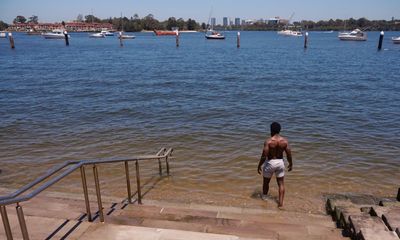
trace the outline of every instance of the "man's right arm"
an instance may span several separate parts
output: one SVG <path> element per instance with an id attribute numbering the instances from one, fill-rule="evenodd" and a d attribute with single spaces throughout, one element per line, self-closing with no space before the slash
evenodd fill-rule
<path id="1" fill-rule="evenodd" d="M 286 152 L 287 159 L 289 163 L 288 170 L 289 172 L 292 171 L 293 165 L 291 150 L 288 142 L 287 145 L 285 149 L 285 154 Z"/>

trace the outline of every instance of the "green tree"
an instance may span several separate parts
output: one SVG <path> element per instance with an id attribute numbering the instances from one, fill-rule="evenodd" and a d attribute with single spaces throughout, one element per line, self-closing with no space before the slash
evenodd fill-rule
<path id="1" fill-rule="evenodd" d="M 172 17 L 168 18 L 166 25 L 166 27 L 169 31 L 170 30 L 175 27 L 177 27 L 177 21 L 175 17 Z"/>
<path id="2" fill-rule="evenodd" d="M 86 23 L 90 23 L 94 22 L 99 23 L 101 22 L 101 20 L 93 15 L 86 15 L 85 17 L 85 21 Z"/>
<path id="3" fill-rule="evenodd" d="M 14 24 L 19 23 L 26 23 L 27 19 L 23 16 L 20 15 L 16 17 L 13 21 Z"/>
<path id="4" fill-rule="evenodd" d="M 187 25 L 187 29 L 190 30 L 195 30 L 199 28 L 199 27 L 198 23 L 194 20 L 193 20 L 190 18 L 189 18 L 186 25 Z"/>
<path id="5" fill-rule="evenodd" d="M 0 21 L 0 31 L 2 31 L 8 28 L 9 25 L 6 23 L 2 21 Z"/>
<path id="6" fill-rule="evenodd" d="M 159 21 L 155 19 L 153 15 L 152 14 L 148 14 L 147 16 L 143 18 L 142 22 L 143 24 L 143 28 L 147 30 L 151 30 L 160 29 L 161 26 Z"/>
<path id="7" fill-rule="evenodd" d="M 28 23 L 32 23 L 37 24 L 38 22 L 38 16 L 34 15 L 30 16 L 32 17 L 29 17 Z"/>
<path id="8" fill-rule="evenodd" d="M 82 14 L 78 14 L 76 21 L 79 22 L 83 22 L 83 15 Z"/>

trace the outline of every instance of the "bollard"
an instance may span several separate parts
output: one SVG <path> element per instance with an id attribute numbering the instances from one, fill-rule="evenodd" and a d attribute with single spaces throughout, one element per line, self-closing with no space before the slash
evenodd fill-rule
<path id="1" fill-rule="evenodd" d="M 308 41 L 308 32 L 305 33 L 304 44 L 304 49 L 307 49 Z"/>
<path id="2" fill-rule="evenodd" d="M 67 31 L 64 31 L 65 41 L 66 46 L 69 46 L 69 39 Z"/>
<path id="3" fill-rule="evenodd" d="M 121 47 L 123 47 L 122 34 L 122 32 L 119 32 L 120 46 Z"/>
<path id="4" fill-rule="evenodd" d="M 10 45 L 11 49 L 15 49 L 15 46 L 14 39 L 11 32 L 8 34 L 8 35 L 10 43 Z"/>
<path id="5" fill-rule="evenodd" d="M 240 32 L 238 32 L 237 35 L 237 48 L 240 48 Z"/>
<path id="6" fill-rule="evenodd" d="M 179 33 L 180 32 L 176 31 L 176 47 L 179 47 Z"/>
<path id="7" fill-rule="evenodd" d="M 382 32 L 381 30 L 380 34 L 378 46 L 378 50 L 381 50 L 382 46 L 382 45 L 384 34 L 383 30 Z"/>

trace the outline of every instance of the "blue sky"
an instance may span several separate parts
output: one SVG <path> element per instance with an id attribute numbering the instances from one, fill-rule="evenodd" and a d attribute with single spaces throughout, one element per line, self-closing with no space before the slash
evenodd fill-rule
<path id="1" fill-rule="evenodd" d="M 288 18 L 294 11 L 295 13 L 293 20 L 321 20 L 341 18 L 356 18 L 365 17 L 369 19 L 384 19 L 388 20 L 394 17 L 400 20 L 400 0 L 287 0 L 283 1 L 271 0 L 195 0 L 155 0 L 151 1 L 127 0 L 114 0 L 110 1 L 102 0 L 23 0 L 0 0 L 0 20 L 10 23 L 18 15 L 22 15 L 26 17 L 33 15 L 38 15 L 41 22 L 69 21 L 77 18 L 78 14 L 86 15 L 92 13 L 101 18 L 107 18 L 111 16 L 119 17 L 121 13 L 125 16 L 129 17 L 136 13 L 141 17 L 145 16 L 150 13 L 160 20 L 164 20 L 171 16 L 180 17 L 186 19 L 190 17 L 201 22 L 207 22 L 212 7 L 213 16 L 217 18 L 217 23 L 221 23 L 224 16 L 232 18 L 239 17 L 243 19 L 252 19 L 267 18 L 277 16 Z"/>

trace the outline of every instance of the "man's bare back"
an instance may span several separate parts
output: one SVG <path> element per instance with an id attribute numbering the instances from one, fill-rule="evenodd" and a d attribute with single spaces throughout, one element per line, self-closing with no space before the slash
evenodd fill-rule
<path id="1" fill-rule="evenodd" d="M 267 139 L 264 143 L 262 154 L 257 169 L 258 173 L 263 175 L 263 193 L 262 198 L 264 199 L 268 193 L 269 189 L 269 183 L 271 179 L 272 175 L 276 174 L 277 181 L 279 188 L 279 200 L 278 207 L 282 207 L 285 190 L 284 185 L 284 175 L 285 169 L 283 157 L 283 154 L 285 151 L 288 162 L 289 162 L 288 171 L 291 171 L 293 166 L 291 151 L 289 145 L 288 140 L 279 135 L 281 128 L 280 123 L 274 122 L 271 125 L 271 137 Z"/>
<path id="2" fill-rule="evenodd" d="M 276 135 L 267 139 L 265 145 L 266 145 L 268 149 L 266 149 L 264 148 L 265 153 L 268 154 L 267 158 L 268 160 L 273 159 L 283 159 L 283 152 L 287 149 L 288 145 L 288 141 L 284 138 L 279 135 Z"/>

